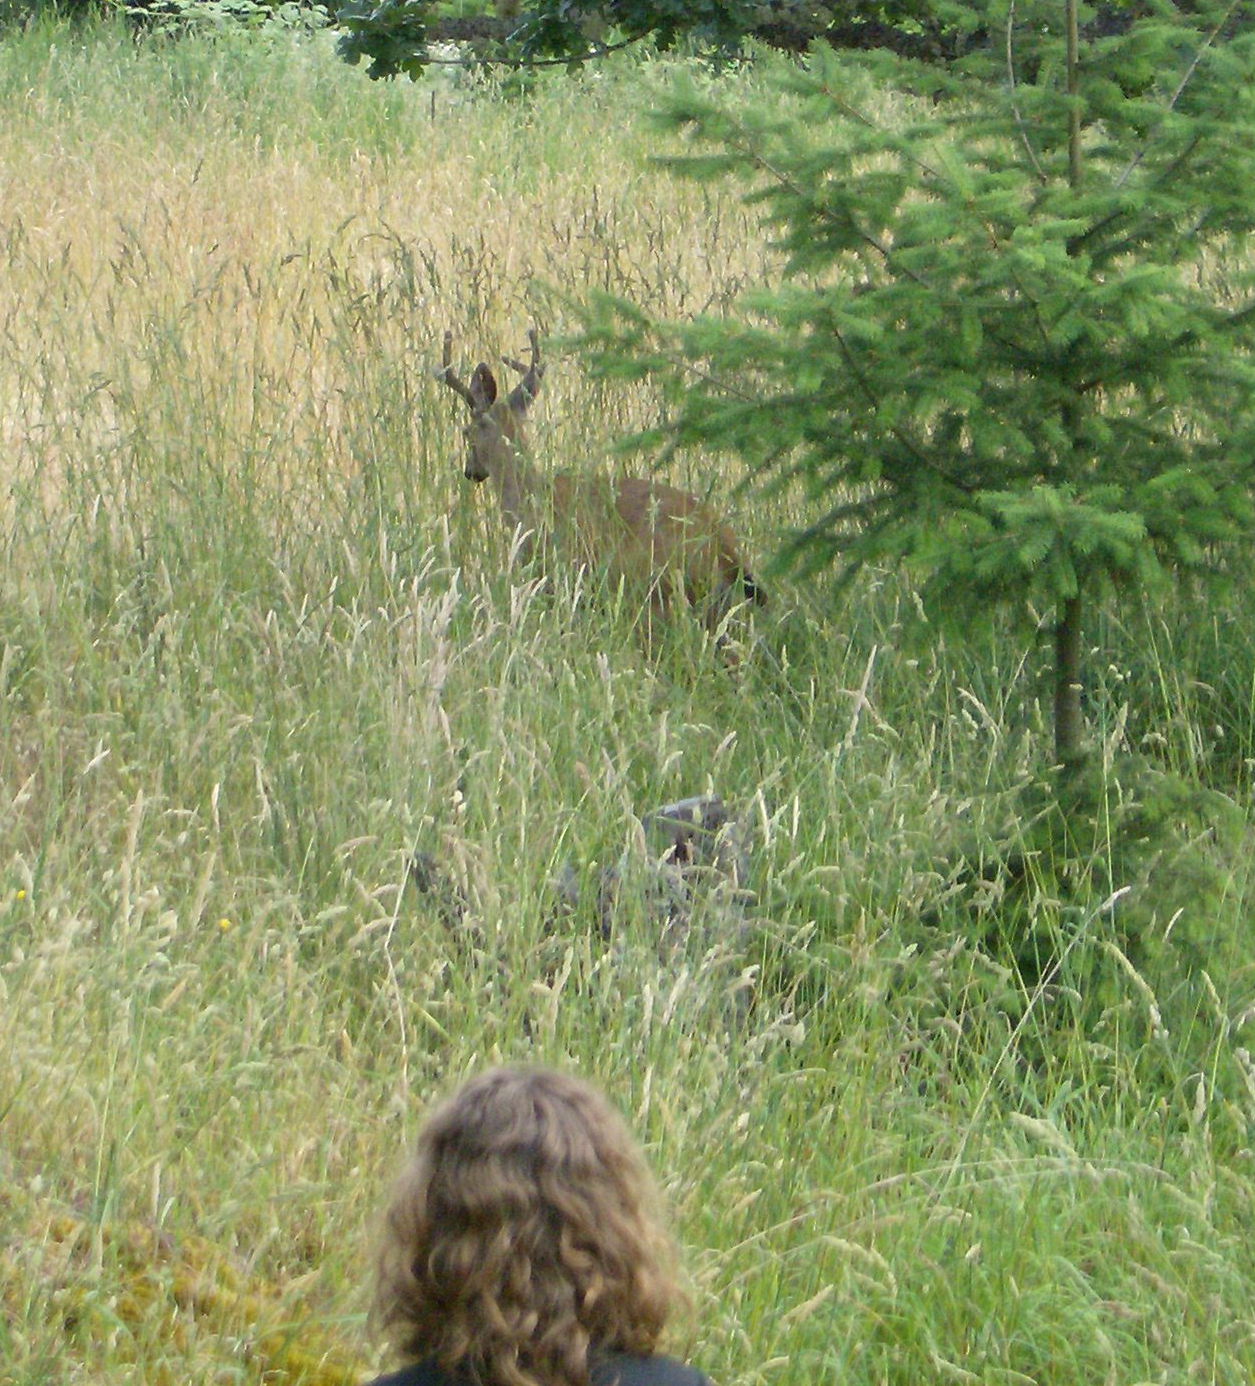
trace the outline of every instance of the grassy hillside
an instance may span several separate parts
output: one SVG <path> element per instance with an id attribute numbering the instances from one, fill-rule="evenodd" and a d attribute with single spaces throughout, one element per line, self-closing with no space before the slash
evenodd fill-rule
<path id="1" fill-rule="evenodd" d="M 462 403 L 431 379 L 447 327 L 462 363 L 522 349 L 530 322 L 559 335 L 592 285 L 679 315 L 720 303 L 774 271 L 771 247 L 735 199 L 663 180 L 639 116 L 666 72 L 636 65 L 544 83 L 524 102 L 481 84 L 377 87 L 336 61 L 326 40 L 161 39 L 44 27 L 0 42 L 0 763 L 0 1376 L 7 1384 L 346 1381 L 378 1364 L 362 1325 L 372 1220 L 426 1100 L 478 1066 L 499 1059 L 568 1063 L 601 1080 L 644 1137 L 667 1190 L 696 1292 L 675 1342 L 722 1383 L 1247 1383 L 1255 1374 L 1250 917 L 1246 840 L 1199 886 L 1149 901 L 1150 974 L 1119 928 L 1131 866 L 1102 839 L 1086 845 L 1092 906 L 1054 899 L 1046 868 L 1024 910 L 1086 964 L 1023 983 L 996 944 L 1012 908 L 970 865 L 1033 840 L 1015 792 L 1040 768 L 1043 647 L 975 620 L 971 645 L 954 649 L 921 623 L 907 582 L 870 573 L 843 599 L 778 579 L 731 672 L 685 621 L 647 648 L 626 612 L 513 567 L 489 497 L 463 482 Z M 1192 592 L 1174 606 L 1111 613 L 1089 712 L 1110 756 L 1131 749 L 1246 808 L 1254 744 L 1253 602 L 1214 607 Z M 551 880 L 566 863 L 580 882 L 638 850 L 635 814 L 707 790 L 739 806 L 749 836 L 755 897 L 744 927 L 702 900 L 684 937 L 661 942 L 645 896 L 627 895 L 609 943 L 591 906 L 560 913 Z M 654 417 L 656 400 L 593 385 L 555 358 L 537 414 L 536 450 L 545 465 L 604 466 L 615 435 Z M 690 456 L 673 476 L 731 509 L 753 555 L 767 557 L 791 502 L 735 503 L 728 463 Z M 414 850 L 432 853 L 467 906 L 451 923 L 406 878 Z"/>

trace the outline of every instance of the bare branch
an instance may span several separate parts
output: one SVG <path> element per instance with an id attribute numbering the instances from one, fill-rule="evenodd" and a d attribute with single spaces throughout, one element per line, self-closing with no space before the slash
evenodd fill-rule
<path id="1" fill-rule="evenodd" d="M 1012 109 L 1021 140 L 1039 180 L 1043 184 L 1048 182 L 1047 176 L 1040 163 L 1029 139 L 1027 130 L 1017 102 L 1014 98 L 1016 86 L 1013 50 L 1013 30 L 1015 14 L 1015 0 L 1011 0 L 1008 11 L 1006 30 L 1006 58 L 1009 89 L 1012 95 Z"/>

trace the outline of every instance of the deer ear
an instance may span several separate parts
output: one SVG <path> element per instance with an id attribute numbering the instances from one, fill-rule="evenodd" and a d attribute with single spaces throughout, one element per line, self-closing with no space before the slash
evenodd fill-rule
<path id="1" fill-rule="evenodd" d="M 481 362 L 476 366 L 470 381 L 469 390 L 475 408 L 481 411 L 488 408 L 495 402 L 498 392 L 497 384 L 494 376 L 487 364 Z"/>

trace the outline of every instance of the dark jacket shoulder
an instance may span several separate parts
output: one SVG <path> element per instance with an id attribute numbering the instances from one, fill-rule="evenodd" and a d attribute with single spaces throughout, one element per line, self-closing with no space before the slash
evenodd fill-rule
<path id="1" fill-rule="evenodd" d="M 595 1361 L 590 1374 L 593 1386 L 711 1386 L 706 1377 L 697 1370 L 669 1357 L 657 1355 L 612 1354 Z M 374 1381 L 370 1386 L 466 1386 L 462 1378 L 445 1370 L 431 1357 Z"/>
<path id="2" fill-rule="evenodd" d="M 596 1362 L 590 1374 L 594 1386 L 711 1386 L 706 1377 L 695 1369 L 667 1356 L 654 1355 L 613 1354 Z"/>
<path id="3" fill-rule="evenodd" d="M 370 1382 L 368 1386 L 460 1386 L 460 1380 L 438 1365 L 434 1358 L 428 1358 Z"/>

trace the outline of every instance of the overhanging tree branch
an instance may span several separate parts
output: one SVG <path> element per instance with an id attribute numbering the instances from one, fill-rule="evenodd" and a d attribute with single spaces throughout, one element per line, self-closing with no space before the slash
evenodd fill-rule
<path id="1" fill-rule="evenodd" d="M 651 37 L 664 49 L 685 38 L 708 51 L 731 53 L 755 45 L 799 55 L 818 42 L 846 51 L 881 52 L 938 69 L 997 45 L 1001 35 L 970 14 L 961 22 L 938 0 L 882 0 L 874 9 L 831 0 L 801 6 L 793 0 L 709 0 L 683 7 L 670 0 L 534 0 L 514 15 L 452 16 L 438 13 L 432 0 L 324 0 L 341 29 L 340 52 L 351 63 L 367 60 L 371 77 L 418 76 L 426 65 L 578 66 Z M 1082 35 L 1109 36 L 1125 32 L 1135 19 L 1133 6 L 1102 5 L 1082 28 Z M 142 16 L 169 0 L 130 0 L 129 11 Z M 435 45 L 464 45 L 469 52 L 452 56 L 431 51 Z"/>

